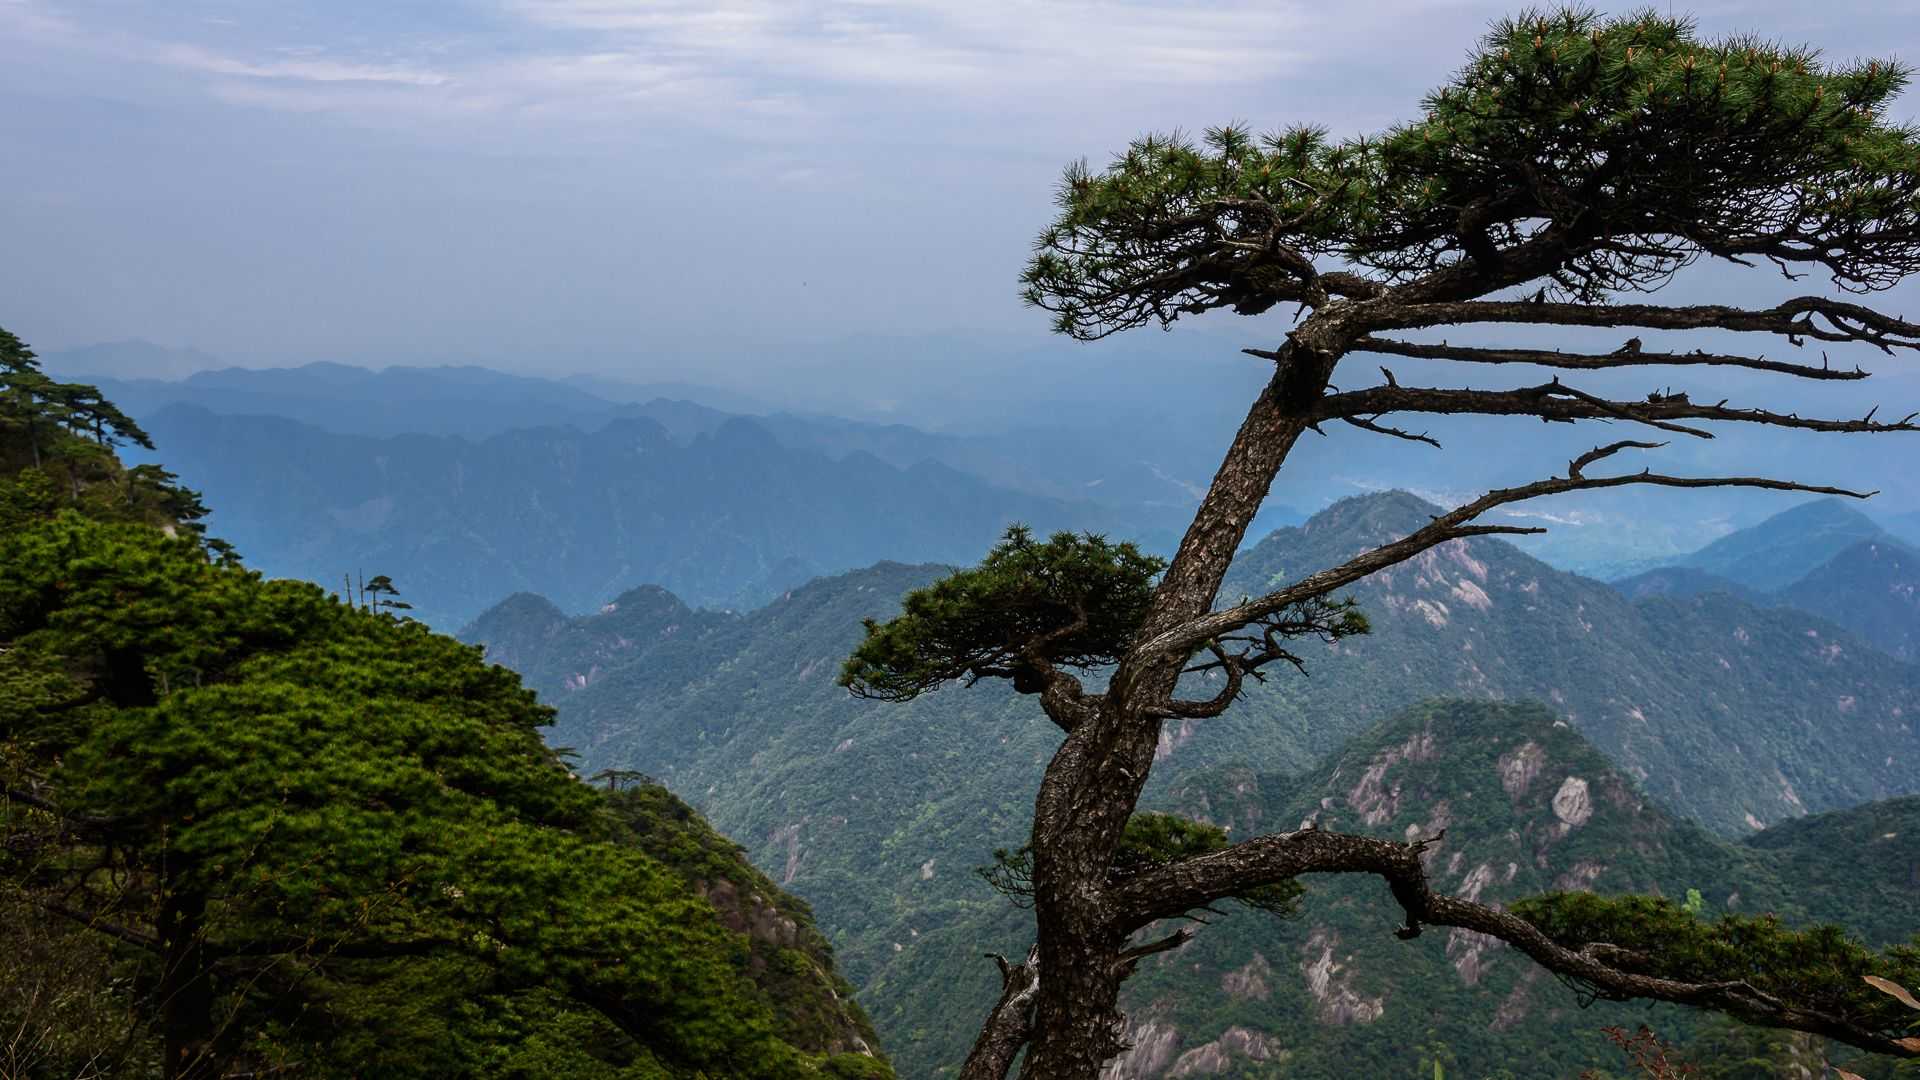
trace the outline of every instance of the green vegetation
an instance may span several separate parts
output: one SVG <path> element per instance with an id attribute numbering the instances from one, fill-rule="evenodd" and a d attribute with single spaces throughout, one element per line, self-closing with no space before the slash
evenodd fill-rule
<path id="1" fill-rule="evenodd" d="M 1339 824 L 1397 838 L 1430 824 L 1438 800 L 1453 814 L 1439 865 L 1465 850 L 1450 889 L 1484 861 L 1496 874 L 1482 896 L 1507 900 L 1554 890 L 1560 877 L 1604 865 L 1593 886 L 1604 893 L 1701 891 L 1705 914 L 1778 912 L 1793 925 L 1833 920 L 1877 947 L 1906 939 L 1920 914 L 1911 843 L 1920 835 L 1920 796 L 1794 819 L 1756 834 L 1739 820 L 1747 811 L 1779 817 L 1783 776 L 1815 811 L 1911 789 L 1912 738 L 1885 719 L 1920 702 L 1917 674 L 1801 615 L 1723 599 L 1632 603 L 1605 585 L 1556 571 L 1498 540 L 1476 540 L 1355 587 L 1373 632 L 1307 655 L 1310 676 L 1251 687 L 1239 710 L 1203 723 L 1167 725 L 1165 778 L 1150 789 L 1149 806 L 1246 836 L 1296 827 L 1327 799 L 1345 799 L 1381 751 L 1406 743 L 1428 712 L 1409 709 L 1424 692 L 1556 700 L 1553 710 L 1455 707 L 1437 729 L 1455 733 L 1436 758 L 1390 768 L 1381 785 L 1402 789 L 1395 815 L 1375 828 L 1345 817 Z M 749 616 L 693 612 L 657 589 L 626 594 L 602 614 L 571 620 L 534 597 L 517 597 L 480 620 L 474 634 L 560 707 L 555 740 L 581 748 L 590 767 L 636 767 L 687 795 L 774 878 L 807 898 L 904 1076 L 950 1075 L 993 997 L 994 973 L 978 954 L 1024 950 L 1022 914 L 971 873 L 998 849 L 1017 851 L 1031 808 L 1021 793 L 1057 746 L 1055 729 L 1004 688 L 935 693 L 901 705 L 850 699 L 834 682 L 836 662 L 860 643 L 860 625 L 939 576 L 941 568 L 888 565 L 813 583 Z M 1236 913 L 1176 952 L 1142 962 L 1129 1010 L 1155 1005 L 1185 1051 L 1220 1041 L 1233 1026 L 1278 1036 L 1293 1076 L 1339 1077 L 1347 1060 L 1403 1075 L 1433 1026 L 1454 1051 L 1447 1074 L 1477 1080 L 1486 1062 L 1551 1061 L 1566 1075 L 1619 1062 L 1597 1028 L 1649 1020 L 1663 1034 L 1690 1036 L 1698 1024 L 1677 1011 L 1602 1005 L 1586 1012 L 1550 978 L 1527 979 L 1511 951 L 1493 952 L 1483 979 L 1465 988 L 1441 931 L 1403 944 L 1386 932 L 1398 917 L 1384 890 L 1370 883 L 1309 880 L 1299 918 L 1284 923 Z M 1244 554 L 1225 590 L 1237 596 L 1286 571 L 1297 575 L 1427 517 L 1427 503 L 1394 493 L 1348 501 Z M 1368 1024 L 1326 1025 L 1306 985 L 1307 945 L 1323 927 L 1362 999 L 1382 998 L 1383 1016 Z M 1605 792 L 1590 823 L 1539 849 L 1530 838 L 1558 828 L 1550 800 L 1570 774 Z M 1549 757 L 1520 811 L 1499 786 L 1498 758 L 1532 738 Z M 1728 844 L 1668 811 L 1681 809 L 1745 841 Z M 1264 983 L 1268 998 L 1236 999 L 1222 984 Z M 1492 1026 L 1519 986 L 1507 1026 Z"/>
<path id="2" fill-rule="evenodd" d="M 217 557 L 232 557 L 232 549 L 220 541 L 207 539 L 201 519 L 208 514 L 197 493 L 178 485 L 176 475 L 152 463 L 126 469 L 112 452 L 125 442 L 150 449 L 154 446 L 146 433 L 91 385 L 59 383 L 43 373 L 35 354 L 16 336 L 0 328 L 0 533 L 10 532 L 63 507 L 76 509 L 97 520 L 139 522 L 191 534 Z"/>
<path id="3" fill-rule="evenodd" d="M 1920 887 L 1912 878 L 1912 845 L 1890 842 L 1867 858 L 1841 838 L 1920 828 L 1920 798 L 1908 798 L 1800 820 L 1737 844 L 1718 839 L 1652 805 L 1612 763 L 1550 712 L 1536 705 L 1454 701 L 1417 706 L 1365 733 L 1305 776 L 1262 778 L 1228 768 L 1181 779 L 1165 798 L 1168 809 L 1246 830 L 1316 826 L 1397 839 L 1445 835 L 1424 857 L 1437 889 L 1541 913 L 1582 909 L 1647 913 L 1645 920 L 1559 928 L 1569 940 L 1639 941 L 1654 963 L 1688 964 L 1686 950 L 1664 958 L 1667 932 L 1683 941 L 1744 934 L 1760 945 L 1747 959 L 1783 979 L 1796 972 L 1810 980 L 1798 992 L 1828 992 L 1881 1018 L 1884 1008 L 1856 977 L 1869 972 L 1912 972 Z M 1538 971 L 1516 951 L 1469 933 L 1432 931 L 1410 942 L 1392 937 L 1398 907 L 1385 889 L 1369 881 L 1314 875 L 1295 921 L 1228 918 L 1158 965 L 1145 964 L 1127 994 L 1132 1023 L 1177 1032 L 1177 1053 L 1250 1044 L 1231 1035 L 1235 1027 L 1262 1035 L 1282 1077 L 1322 1080 L 1354 1075 L 1407 1075 L 1414 1064 L 1408 1048 L 1444 1039 L 1450 1077 L 1573 1076 L 1586 1068 L 1618 1070 L 1619 1056 L 1600 1029 L 1646 1025 L 1680 1046 L 1680 1059 L 1707 1064 L 1740 1040 L 1798 1046 L 1804 1054 L 1840 1053 L 1803 1036 L 1744 1028 L 1669 1006 L 1599 1001 Z M 1703 898 L 1699 918 L 1659 896 L 1683 897 L 1693 890 Z M 1890 1075 L 1892 1063 L 1855 1062 L 1847 1067 L 1871 1076 Z M 1843 925 L 1860 937 L 1809 927 Z"/>
<path id="4" fill-rule="evenodd" d="M 1115 662 L 1138 627 L 1165 561 L 1144 555 L 1131 543 L 1110 544 L 1100 536 L 1059 533 L 1044 543 L 1035 542 L 1027 528 L 1013 525 L 976 568 L 958 571 L 904 597 L 901 615 L 884 623 L 865 619 L 866 638 L 845 663 L 838 681 L 860 696 L 886 701 L 906 701 L 947 681 L 1000 675 L 1035 693 L 1054 664 L 1083 670 Z"/>
<path id="5" fill-rule="evenodd" d="M 1708 920 L 1682 906 L 1657 896 L 1602 897 L 1582 892 L 1563 892 L 1521 899 L 1512 910 L 1564 945 L 1604 942 L 1633 954 L 1633 971 L 1651 976 L 1706 983 L 1743 982 L 1763 994 L 1798 1002 L 1831 1015 L 1857 1017 L 1869 1027 L 1898 1029 L 1908 1018 L 1892 998 L 1874 989 L 1868 977 L 1913 983 L 1920 974 L 1920 939 L 1912 946 L 1896 946 L 1882 955 L 1864 947 L 1846 931 L 1830 924 L 1797 931 L 1784 927 L 1777 916 L 1746 917 L 1727 913 Z"/>
<path id="6" fill-rule="evenodd" d="M 552 716 L 508 670 L 483 663 L 478 650 L 391 614 L 388 582 L 380 607 L 343 605 L 311 583 L 265 580 L 180 521 L 158 520 L 169 503 L 128 497 L 129 471 L 102 453 L 49 491 L 43 467 L 80 438 L 44 387 L 16 402 L 0 435 L 11 521 L 0 537 L 0 1028 L 23 1034 L 6 1048 L 8 1075 L 205 1077 L 294 1068 L 315 1076 L 631 1077 L 889 1075 L 858 1012 L 844 1007 L 829 953 L 801 908 L 756 874 L 699 819 L 657 788 L 605 794 L 575 780 L 538 734 Z"/>
<path id="7" fill-rule="evenodd" d="M 1613 583 L 1630 597 L 1661 595 L 1683 598 L 1714 591 L 1731 591 L 1745 599 L 1788 606 L 1828 619 L 1893 657 L 1911 662 L 1920 660 L 1920 550 L 1886 531 L 1865 515 L 1831 498 L 1792 508 L 1750 528 L 1737 531 L 1674 563 Z"/>

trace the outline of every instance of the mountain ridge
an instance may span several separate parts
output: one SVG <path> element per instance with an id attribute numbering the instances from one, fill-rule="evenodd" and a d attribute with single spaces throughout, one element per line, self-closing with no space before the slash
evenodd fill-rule
<path id="1" fill-rule="evenodd" d="M 1120 531 L 1128 522 L 1106 506 L 1017 493 L 940 465 L 901 469 L 864 454 L 840 458 L 782 447 L 755 420 L 738 417 L 680 444 L 657 419 L 623 416 L 590 433 L 568 428 L 515 429 L 474 443 L 450 436 L 406 435 L 383 439 L 336 434 L 274 417 L 227 416 L 174 404 L 146 421 L 172 468 L 220 509 L 214 527 L 265 572 L 331 584 L 345 571 L 392 576 L 423 620 L 459 627 L 498 598 L 522 591 L 542 592 L 565 610 L 587 611 L 629 586 L 662 583 L 700 607 L 749 608 L 811 577 L 895 556 L 959 561 L 986 547 L 1013 520 L 1037 527 Z"/>
<path id="2" fill-rule="evenodd" d="M 902 706 L 852 700 L 832 681 L 864 618 L 890 617 L 903 593 L 941 577 L 944 565 L 884 563 L 796 586 L 767 607 L 641 638 L 612 629 L 620 610 L 554 624 L 549 612 L 534 638 L 553 642 L 576 630 L 592 643 L 545 650 L 528 681 L 561 710 L 554 736 L 596 765 L 642 768 L 705 810 L 776 882 L 809 898 L 904 1075 L 950 1059 L 970 1036 L 978 1002 L 932 1008 L 913 990 L 963 976 L 987 947 L 1010 953 L 1026 948 L 1021 922 L 967 872 L 996 847 L 1017 846 L 1026 829 L 1032 789 L 1059 735 L 1037 710 L 999 684 L 936 691 Z M 1353 589 L 1376 626 L 1372 635 L 1306 653 L 1310 677 L 1270 681 L 1221 718 L 1167 724 L 1146 805 L 1177 803 L 1187 778 L 1217 768 L 1245 777 L 1304 776 L 1353 738 L 1432 696 L 1544 700 L 1603 748 L 1635 788 L 1737 837 L 1764 824 L 1913 789 L 1914 733 L 1905 716 L 1920 705 L 1917 673 L 1813 616 L 1721 598 L 1632 602 L 1605 584 L 1554 570 L 1499 540 L 1482 538 L 1441 548 Z M 1405 493 L 1352 499 L 1243 553 L 1221 594 L 1227 600 L 1290 580 L 1426 521 L 1432 506 Z M 462 636 L 518 648 L 505 615 Z"/>
<path id="3" fill-rule="evenodd" d="M 1615 588 L 1634 599 L 1658 595 L 1681 599 L 1712 592 L 1731 592 L 1751 602 L 1792 607 L 1829 620 L 1900 660 L 1920 661 L 1920 549 L 1900 539 L 1872 519 L 1833 498 L 1806 503 L 1727 536 L 1671 564 L 1612 582 Z"/>

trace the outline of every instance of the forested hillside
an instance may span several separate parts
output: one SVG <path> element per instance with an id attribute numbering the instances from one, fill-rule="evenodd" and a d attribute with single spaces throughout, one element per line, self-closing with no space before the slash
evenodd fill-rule
<path id="1" fill-rule="evenodd" d="M 940 568 L 888 564 L 809 584 L 750 615 L 700 613 L 659 589 L 632 591 L 596 615 L 572 620 L 536 597 L 519 596 L 486 614 L 463 634 L 518 670 L 562 712 L 554 736 L 593 764 L 637 767 L 659 776 L 747 844 L 757 865 L 813 902 L 891 1050 L 913 1074 L 956 1061 L 985 1003 L 928 1005 L 924 987 L 972 967 L 980 973 L 971 993 L 991 997 L 992 973 L 977 952 L 1024 949 L 1020 920 L 970 872 L 1023 835 L 1031 786 L 1057 742 L 1056 730 L 1027 703 L 994 686 L 935 693 L 901 706 L 854 700 L 832 682 L 840 656 L 856 642 L 861 618 L 888 616 L 902 594 L 937 577 Z M 1911 714 L 1920 704 L 1920 674 L 1808 615 L 1716 596 L 1631 602 L 1609 586 L 1555 571 L 1498 540 L 1471 540 L 1367 581 L 1354 590 L 1374 632 L 1307 655 L 1310 673 L 1253 686 L 1238 710 L 1214 720 L 1168 725 L 1155 803 L 1193 808 L 1200 790 L 1231 790 L 1230 777 L 1287 793 L 1351 739 L 1432 694 L 1545 701 L 1553 713 L 1605 752 L 1635 798 L 1702 853 L 1730 850 L 1678 819 L 1740 837 L 1764 824 L 1916 790 Z M 1284 572 L 1295 576 L 1424 519 L 1430 508 L 1403 494 L 1353 499 L 1244 553 L 1222 596 L 1233 598 Z M 1294 826 L 1296 807 L 1250 800 L 1267 829 Z M 1624 874 L 1617 886 L 1685 884 Z M 1210 815 L 1243 831 L 1254 822 L 1216 809 Z M 1181 1043 L 1191 1050 L 1226 1031 L 1225 1025 Z M 1553 881 L 1570 863 L 1530 884 Z"/>
<path id="2" fill-rule="evenodd" d="M 1665 803 L 1733 836 L 1766 823 L 1913 790 L 1913 756 L 1920 740 L 1908 718 L 1920 700 L 1920 668 L 1897 662 L 1815 616 L 1715 595 L 1630 601 L 1606 585 L 1552 569 L 1498 539 L 1456 544 L 1359 583 L 1352 592 L 1374 624 L 1372 634 L 1310 656 L 1310 675 L 1249 687 L 1244 705 L 1216 721 L 1170 725 L 1163 751 L 1182 764 L 1229 754 L 1270 772 L 1303 770 L 1373 722 L 1433 693 L 1542 700 L 1554 706 Z M 997 709 L 995 691 L 931 697 L 897 713 L 845 698 L 830 682 L 836 655 L 855 640 L 860 618 L 884 616 L 898 596 L 938 575 L 937 567 L 884 566 L 810 584 L 757 613 L 727 617 L 698 613 L 650 590 L 643 608 L 660 616 L 639 626 L 615 610 L 573 622 L 524 596 L 486 615 L 463 635 L 496 647 L 562 708 L 557 738 L 599 760 L 629 760 L 677 783 L 671 766 L 757 752 L 744 732 L 763 722 L 751 695 L 769 695 L 781 709 L 800 702 L 832 732 L 872 716 L 889 728 L 914 711 Z M 1297 529 L 1283 529 L 1242 555 L 1222 591 L 1229 598 L 1256 591 L 1270 580 L 1327 566 L 1363 544 L 1400 534 L 1425 520 L 1432 507 L 1402 493 L 1344 501 Z M 734 731 L 720 743 L 650 738 L 654 730 L 687 729 L 680 716 L 699 717 L 699 730 Z"/>
<path id="3" fill-rule="evenodd" d="M 291 1072 L 390 1077 L 885 1077 L 891 1073 L 806 907 L 780 891 L 683 803 L 637 776 L 607 776 L 599 788 L 579 781 L 539 735 L 552 716 L 512 674 L 398 612 L 383 592 L 341 600 L 308 583 L 266 580 L 202 532 L 199 499 L 154 467 L 123 469 L 111 445 L 148 438 L 87 386 L 49 380 L 20 341 L 0 331 L 0 1030 L 0 1074 L 21 1078 L 99 1076 L 199 1078 Z"/>
<path id="4" fill-rule="evenodd" d="M 1899 660 L 1920 660 L 1920 546 L 1904 541 L 1863 514 L 1830 498 L 1802 505 L 1726 537 L 1669 565 L 1614 582 L 1615 586 L 1632 598 L 1660 595 L 1683 598 L 1709 592 L 1730 592 L 1748 600 L 1792 607 L 1828 619 Z"/>
<path id="5" fill-rule="evenodd" d="M 1452 894 L 1503 903 L 1563 890 L 1661 895 L 1706 915 L 1778 913 L 1787 923 L 1838 922 L 1877 946 L 1920 941 L 1920 798 L 1907 798 L 1810 818 L 1731 844 L 1665 812 L 1553 712 L 1538 705 L 1453 701 L 1417 706 L 1364 733 L 1304 777 L 1279 778 L 1231 768 L 1186 774 L 1164 799 L 1169 809 L 1226 826 L 1237 836 L 1311 825 L 1402 839 L 1440 837 L 1423 855 L 1436 886 Z M 1594 1004 L 1489 937 L 1458 930 L 1406 942 L 1391 935 L 1399 910 L 1385 889 L 1372 881 L 1314 877 L 1300 915 L 1284 922 L 1241 911 L 1149 966 L 1129 987 L 1136 1046 L 1123 1076 L 1190 1075 L 1201 1062 L 1228 1062 L 1226 1072 L 1266 1060 L 1275 1076 L 1330 1079 L 1356 1075 L 1432 1075 L 1437 1062 L 1448 1076 L 1573 1076 L 1588 1066 L 1618 1067 L 1600 1027 L 1646 1024 L 1683 1045 L 1732 1027 L 1684 1010 L 1640 1004 Z"/>

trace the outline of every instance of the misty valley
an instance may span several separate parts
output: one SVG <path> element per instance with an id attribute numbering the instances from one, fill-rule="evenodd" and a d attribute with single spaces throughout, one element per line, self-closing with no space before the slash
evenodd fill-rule
<path id="1" fill-rule="evenodd" d="M 480 10 L 190 4 L 164 13 L 32 0 L 0 6 L 0 81 L 28 167 L 4 179 L 22 252 L 0 298 L 0 1080 L 471 1078 L 475 1080 L 1344 1080 L 1909 1080 L 1920 1075 L 1920 321 L 1920 127 L 1911 108 L 1911 22 L 1842 6 L 1816 42 L 1768 2 L 1706 12 L 1400 7 L 785 5 L 557 2 Z M 1250 103 L 1292 126 L 1120 131 Z"/>

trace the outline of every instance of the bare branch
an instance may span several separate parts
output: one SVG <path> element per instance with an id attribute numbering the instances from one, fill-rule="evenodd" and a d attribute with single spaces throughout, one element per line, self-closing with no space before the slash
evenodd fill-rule
<path id="1" fill-rule="evenodd" d="M 1400 439 L 1429 445 L 1437 449 L 1441 449 L 1441 444 L 1427 433 L 1416 434 L 1397 428 L 1376 423 L 1373 418 L 1353 416 L 1342 416 L 1341 420 L 1355 427 Z"/>
<path id="2" fill-rule="evenodd" d="M 1553 350 L 1485 348 L 1419 343 L 1368 336 L 1354 342 L 1353 351 L 1431 359 L 1440 359 L 1490 364 L 1524 364 L 1570 370 L 1607 370 L 1639 366 L 1726 366 L 1766 371 L 1819 380 L 1860 380 L 1871 375 L 1857 366 L 1850 370 L 1830 367 L 1823 352 L 1821 367 L 1735 355 L 1710 353 L 1698 350 L 1684 353 L 1636 351 L 1605 354 L 1567 353 Z"/>
<path id="3" fill-rule="evenodd" d="M 1226 685 L 1211 699 L 1204 701 L 1171 700 L 1163 709 L 1155 711 L 1169 718 L 1209 718 L 1225 712 L 1239 696 L 1246 672 L 1242 664 L 1243 657 L 1230 654 L 1217 642 L 1208 642 L 1208 648 L 1216 658 L 1216 663 L 1206 665 L 1207 669 L 1220 669 L 1226 671 Z"/>
<path id="4" fill-rule="evenodd" d="M 30 898 L 35 905 L 52 914 L 62 917 L 91 930 L 97 931 L 124 943 L 156 953 L 162 951 L 162 944 L 157 936 L 107 919 L 97 913 L 71 908 L 56 901 L 37 898 Z"/>
<path id="5" fill-rule="evenodd" d="M 1514 323 L 1607 327 L 1630 326 L 1669 330 L 1719 329 L 1780 335 L 1797 344 L 1802 339 L 1870 344 L 1890 354 L 1896 348 L 1920 350 L 1920 324 L 1884 314 L 1860 304 L 1803 295 L 1769 309 L 1746 309 L 1723 305 L 1670 306 L 1635 304 L 1589 304 L 1483 300 L 1403 305 L 1383 304 L 1365 320 L 1371 329 L 1402 329 L 1468 323 Z"/>
<path id="6" fill-rule="evenodd" d="M 1728 407 L 1725 403 L 1695 403 L 1684 394 L 1653 393 L 1644 401 L 1607 400 L 1554 380 L 1544 384 L 1507 390 L 1486 390 L 1381 386 L 1327 395 L 1317 405 L 1316 421 L 1377 416 L 1400 412 L 1415 412 L 1448 415 L 1497 415 L 1534 416 L 1546 421 L 1567 422 L 1592 419 L 1629 421 L 1680 434 L 1711 439 L 1711 432 L 1676 422 L 1695 419 L 1767 425 L 1800 430 L 1855 433 L 1920 432 L 1913 414 L 1893 423 L 1872 420 L 1873 412 L 1858 420 L 1808 418 L 1766 410 Z"/>
<path id="7" fill-rule="evenodd" d="M 1569 477 L 1577 480 L 1583 478 L 1583 470 L 1586 466 L 1620 451 L 1624 449 L 1644 449 L 1649 450 L 1661 448 L 1668 444 L 1627 440 L 1592 449 L 1569 462 L 1568 473 Z"/>
<path id="8" fill-rule="evenodd" d="M 1131 974 L 1139 961 L 1147 956 L 1180 948 L 1193 939 L 1196 933 L 1193 929 L 1183 927 L 1166 936 L 1123 951 L 1116 958 L 1115 963 L 1123 974 Z"/>
<path id="9" fill-rule="evenodd" d="M 1427 879 L 1420 854 L 1429 840 L 1410 844 L 1363 836 L 1310 829 L 1255 838 L 1214 853 L 1186 859 L 1128 880 L 1109 897 L 1122 927 L 1140 927 L 1219 897 L 1315 873 L 1369 873 L 1383 878 L 1407 918 L 1397 937 L 1416 938 L 1426 924 L 1480 932 L 1513 946 L 1548 970 L 1579 981 L 1607 998 L 1660 1000 L 1728 1013 L 1753 1022 L 1819 1034 L 1869 1051 L 1904 1057 L 1920 1057 L 1920 1050 L 1840 1017 L 1791 1005 L 1744 982 L 1688 982 L 1620 969 L 1609 962 L 1632 956 L 1631 952 L 1601 943 L 1577 949 L 1561 944 L 1518 916 L 1486 905 L 1437 893 Z"/>
<path id="10" fill-rule="evenodd" d="M 1334 568 L 1321 571 L 1272 593 L 1197 617 L 1136 645 L 1135 655 L 1180 654 L 1235 631 L 1281 609 L 1316 599 L 1440 544 L 1473 536 L 1538 533 L 1545 530 L 1527 527 L 1472 524 L 1477 517 L 1497 507 L 1547 495 L 1637 485 L 1683 488 L 1742 487 L 1866 498 L 1875 493 L 1761 477 L 1674 477 L 1647 471 L 1619 476 L 1589 477 L 1580 471 L 1594 462 L 1628 448 L 1649 448 L 1648 443 L 1625 441 L 1593 450 L 1572 462 L 1574 475 L 1546 479 L 1517 487 L 1498 489 L 1444 514 L 1409 535 L 1363 553 Z"/>
<path id="11" fill-rule="evenodd" d="M 31 808 L 52 815 L 75 834 L 97 835 L 113 828 L 118 822 L 114 819 L 78 814 L 68 811 L 57 803 L 26 789 L 11 787 L 0 788 L 0 799 L 16 802 Z"/>

